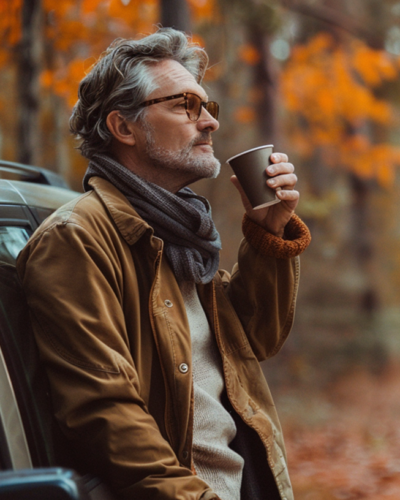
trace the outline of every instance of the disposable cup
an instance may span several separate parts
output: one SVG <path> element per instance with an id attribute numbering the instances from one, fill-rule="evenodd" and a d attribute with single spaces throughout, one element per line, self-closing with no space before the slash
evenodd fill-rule
<path id="1" fill-rule="evenodd" d="M 265 169 L 272 163 L 270 157 L 273 152 L 273 145 L 265 145 L 245 151 L 228 159 L 227 162 L 231 167 L 239 181 L 253 208 L 258 209 L 270 206 L 281 201 L 276 195 L 276 191 L 265 183 L 269 177 Z"/>

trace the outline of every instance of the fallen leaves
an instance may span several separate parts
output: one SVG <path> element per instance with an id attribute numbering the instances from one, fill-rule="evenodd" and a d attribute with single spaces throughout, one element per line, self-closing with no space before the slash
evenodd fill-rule
<path id="1" fill-rule="evenodd" d="M 380 377 L 375 377 L 365 372 L 361 372 L 349 375 L 331 387 L 327 396 L 313 395 L 324 405 L 328 399 L 330 412 L 323 423 L 315 426 L 290 418 L 283 422 L 290 471 L 296 500 L 398 500 L 400 496 L 400 426 L 398 425 L 400 413 L 400 368 L 392 368 Z"/>

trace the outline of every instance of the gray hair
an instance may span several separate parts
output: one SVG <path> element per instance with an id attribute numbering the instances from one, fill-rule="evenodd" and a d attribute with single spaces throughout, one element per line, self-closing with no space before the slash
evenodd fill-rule
<path id="1" fill-rule="evenodd" d="M 204 49 L 195 44 L 182 32 L 169 28 L 161 28 L 156 32 L 139 40 L 116 39 L 107 49 L 80 83 L 78 94 L 79 99 L 73 109 L 69 123 L 71 132 L 82 141 L 78 148 L 83 156 L 90 158 L 97 153 L 104 153 L 108 151 L 113 137 L 107 127 L 106 120 L 109 113 L 114 110 L 118 110 L 125 119 L 135 121 L 142 119 L 146 108 L 139 105 L 157 88 L 149 68 L 158 62 L 170 59 L 178 62 L 190 72 L 195 78 L 197 83 L 201 83 L 208 64 L 208 57 Z"/>

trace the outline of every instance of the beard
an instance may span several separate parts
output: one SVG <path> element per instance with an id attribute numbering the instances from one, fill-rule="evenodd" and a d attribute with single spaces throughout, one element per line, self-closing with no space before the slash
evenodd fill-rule
<path id="1" fill-rule="evenodd" d="M 206 152 L 198 152 L 196 154 L 194 149 L 195 145 L 204 141 L 211 142 L 210 137 L 210 133 L 202 132 L 196 137 L 183 149 L 176 151 L 161 147 L 156 145 L 152 129 L 147 122 L 145 125 L 146 141 L 146 153 L 154 166 L 161 169 L 168 169 L 185 172 L 190 172 L 199 179 L 208 178 L 215 178 L 219 175 L 221 164 L 218 159 L 215 158 L 213 150 Z"/>

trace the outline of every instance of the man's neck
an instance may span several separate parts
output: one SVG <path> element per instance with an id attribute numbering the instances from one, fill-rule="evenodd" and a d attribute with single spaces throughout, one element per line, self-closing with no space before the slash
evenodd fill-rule
<path id="1" fill-rule="evenodd" d="M 173 193 L 176 193 L 184 187 L 198 180 L 196 177 L 192 179 L 188 173 L 184 174 L 182 171 L 169 169 L 162 169 L 139 159 L 131 149 L 122 148 L 117 151 L 113 151 L 113 156 L 116 161 L 129 170 L 146 181 L 157 185 Z"/>

